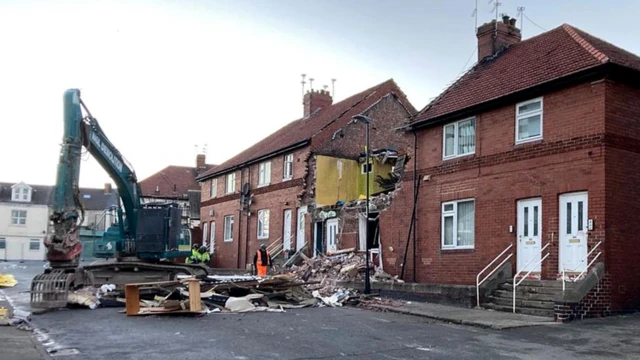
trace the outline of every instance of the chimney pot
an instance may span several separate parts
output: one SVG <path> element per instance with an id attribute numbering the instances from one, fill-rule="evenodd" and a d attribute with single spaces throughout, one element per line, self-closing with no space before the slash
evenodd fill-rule
<path id="1" fill-rule="evenodd" d="M 509 20 L 510 18 L 509 16 L 505 14 L 505 15 L 502 16 L 503 23 L 505 24 L 509 24 Z"/>
<path id="2" fill-rule="evenodd" d="M 511 18 L 509 21 L 509 25 L 513 27 L 515 27 L 517 19 L 515 18 Z"/>

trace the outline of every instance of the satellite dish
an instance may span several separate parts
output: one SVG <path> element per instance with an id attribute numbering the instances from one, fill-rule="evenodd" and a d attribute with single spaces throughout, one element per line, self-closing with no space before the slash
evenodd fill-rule
<path id="1" fill-rule="evenodd" d="M 242 194 L 243 196 L 247 196 L 249 192 L 249 183 L 245 183 L 243 186 L 242 190 Z"/>

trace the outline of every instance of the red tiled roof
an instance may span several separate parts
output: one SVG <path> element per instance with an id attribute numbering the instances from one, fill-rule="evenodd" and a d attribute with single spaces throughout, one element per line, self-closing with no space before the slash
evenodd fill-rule
<path id="1" fill-rule="evenodd" d="M 173 198 L 186 198 L 187 190 L 201 190 L 196 180 L 198 173 L 196 167 L 176 166 L 169 166 L 139 182 L 143 196 L 148 197 Z M 207 164 L 205 169 L 209 170 L 216 166 Z"/>
<path id="2" fill-rule="evenodd" d="M 417 112 L 409 102 L 404 94 L 394 81 L 391 79 L 314 113 L 311 116 L 293 121 L 215 168 L 204 173 L 200 178 L 206 178 L 211 175 L 225 172 L 225 171 L 262 157 L 310 140 L 328 126 L 342 119 L 349 119 L 354 115 L 361 113 L 387 94 L 393 93 L 412 115 Z"/>
<path id="3" fill-rule="evenodd" d="M 495 57 L 481 62 L 477 64 L 429 104 L 413 119 L 412 123 L 422 122 L 468 108 L 528 88 L 610 62 L 640 71 L 640 57 L 567 24 L 559 27 L 511 46 Z"/>

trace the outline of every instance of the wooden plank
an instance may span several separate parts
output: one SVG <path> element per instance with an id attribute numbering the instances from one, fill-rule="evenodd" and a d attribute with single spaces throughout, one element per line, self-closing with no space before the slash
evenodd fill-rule
<path id="1" fill-rule="evenodd" d="M 152 282 L 142 283 L 134 283 L 124 285 L 126 286 L 130 286 L 128 285 L 135 286 L 141 288 L 160 286 L 163 286 L 178 285 L 182 283 L 186 280 L 190 280 L 190 278 L 186 278 L 188 279 L 169 281 Z"/>
<path id="2" fill-rule="evenodd" d="M 188 282 L 189 298 L 189 311 L 196 312 L 201 310 L 201 298 L 200 285 L 200 281 L 196 279 L 188 279 L 187 284 Z"/>
<path id="3" fill-rule="evenodd" d="M 139 313 L 140 309 L 140 305 L 139 292 L 138 286 L 134 285 L 126 285 L 125 288 L 126 312 L 127 315 L 133 315 Z"/>

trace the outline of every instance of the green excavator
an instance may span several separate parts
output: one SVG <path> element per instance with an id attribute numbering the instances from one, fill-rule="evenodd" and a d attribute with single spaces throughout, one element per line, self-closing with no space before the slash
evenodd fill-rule
<path id="1" fill-rule="evenodd" d="M 50 217 L 52 230 L 45 239 L 46 255 L 49 264 L 45 271 L 34 278 L 31 285 L 31 307 L 36 308 L 54 308 L 66 306 L 69 292 L 84 286 L 100 286 L 104 284 L 114 284 L 119 288 L 128 283 L 175 280 L 178 275 L 205 276 L 211 274 L 211 269 L 202 264 L 187 264 L 175 262 L 177 258 L 185 258 L 191 255 L 190 236 L 185 236 L 186 229 L 181 224 L 182 209 L 175 203 L 142 203 L 140 187 L 133 169 L 106 136 L 82 100 L 78 89 L 69 89 L 64 94 L 64 133 L 53 197 L 53 211 Z M 94 157 L 117 185 L 120 203 L 117 213 L 117 220 L 94 245 L 93 257 L 101 260 L 80 266 L 82 247 L 79 234 L 84 212 L 79 196 L 79 176 L 83 148 Z"/>

